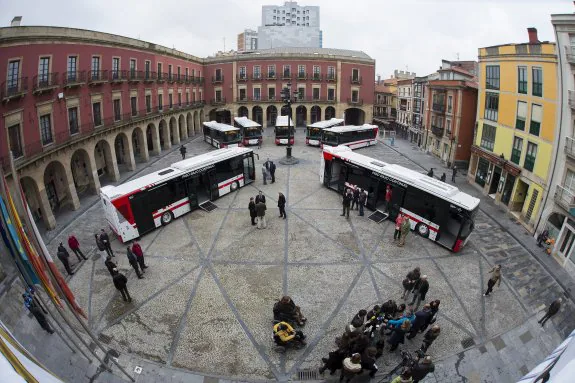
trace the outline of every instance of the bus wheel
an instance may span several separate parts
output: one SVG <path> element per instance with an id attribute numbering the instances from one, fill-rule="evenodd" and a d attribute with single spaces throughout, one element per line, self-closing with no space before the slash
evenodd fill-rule
<path id="1" fill-rule="evenodd" d="M 161 217 L 161 221 L 163 225 L 166 225 L 170 223 L 173 219 L 173 215 L 171 211 L 166 211 L 168 212 L 163 213 Z"/>
<path id="2" fill-rule="evenodd" d="M 429 230 L 428 226 L 422 223 L 419 223 L 416 227 L 416 229 L 419 234 L 420 235 L 425 238 L 427 238 L 429 234 Z"/>
<path id="3" fill-rule="evenodd" d="M 234 182 L 230 185 L 231 191 L 236 191 L 239 187 L 239 183 L 236 181 Z"/>

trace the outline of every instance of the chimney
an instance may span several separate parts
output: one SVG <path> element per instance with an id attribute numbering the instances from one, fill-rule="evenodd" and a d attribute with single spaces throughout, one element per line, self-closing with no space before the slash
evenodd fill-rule
<path id="1" fill-rule="evenodd" d="M 527 29 L 529 37 L 529 44 L 535 44 L 539 43 L 538 37 L 537 34 L 537 29 L 533 27 L 531 27 Z"/>
<path id="2" fill-rule="evenodd" d="M 17 16 L 13 18 L 11 22 L 11 27 L 16 27 L 20 26 L 21 20 L 22 20 L 22 16 Z"/>
<path id="3" fill-rule="evenodd" d="M 381 77 L 379 74 L 377 77 L 377 83 L 378 85 L 381 84 Z"/>

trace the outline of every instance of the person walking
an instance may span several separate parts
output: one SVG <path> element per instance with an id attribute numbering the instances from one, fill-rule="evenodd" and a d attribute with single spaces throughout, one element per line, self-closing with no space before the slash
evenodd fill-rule
<path id="1" fill-rule="evenodd" d="M 33 315 L 42 328 L 43 329 L 50 334 L 54 333 L 53 329 L 49 323 L 42 309 L 38 306 L 33 297 L 29 292 L 25 292 L 22 296 L 24 300 L 24 305 Z"/>
<path id="2" fill-rule="evenodd" d="M 501 279 L 501 265 L 496 265 L 487 273 L 492 273 L 492 275 L 488 281 L 488 286 L 486 292 L 482 295 L 485 296 L 489 296 L 489 295 L 492 291 L 496 283 L 497 283 L 498 287 L 500 287 Z"/>
<path id="3" fill-rule="evenodd" d="M 418 308 L 419 305 L 422 300 L 424 301 L 427 293 L 429 289 L 429 283 L 427 279 L 427 275 L 423 275 L 420 279 L 415 285 L 413 289 L 413 294 L 414 292 L 413 298 L 410 304 L 414 310 Z"/>
<path id="4" fill-rule="evenodd" d="M 420 349 L 421 349 L 423 353 L 425 353 L 431 345 L 438 337 L 440 334 L 440 327 L 437 325 L 435 325 L 425 333 L 423 341 Z"/>
<path id="5" fill-rule="evenodd" d="M 256 211 L 258 220 L 257 223 L 257 228 L 260 229 L 264 229 L 267 227 L 265 215 L 266 207 L 266 203 L 260 200 L 256 205 Z"/>
<path id="6" fill-rule="evenodd" d="M 537 322 L 540 323 L 543 328 L 545 323 L 545 322 L 558 313 L 561 307 L 562 299 L 563 298 L 559 298 L 555 300 L 549 305 L 546 314 Z"/>
<path id="7" fill-rule="evenodd" d="M 278 217 L 286 219 L 287 217 L 285 210 L 286 200 L 285 195 L 284 197 L 283 193 L 279 192 L 278 203 L 278 205 L 280 216 Z"/>
<path id="8" fill-rule="evenodd" d="M 403 213 L 398 213 L 398 214 L 395 221 L 394 242 L 396 240 L 400 240 L 401 236 L 401 228 L 404 217 Z"/>
<path id="9" fill-rule="evenodd" d="M 427 174 L 427 176 L 432 177 L 432 179 L 434 175 L 433 168 L 430 168 L 430 169 Z"/>
<path id="10" fill-rule="evenodd" d="M 132 300 L 127 288 L 127 279 L 125 275 L 119 272 L 117 268 L 114 268 L 113 271 L 114 275 L 113 276 L 113 282 L 116 289 L 119 290 L 122 296 L 124 301 L 132 302 Z"/>
<path id="11" fill-rule="evenodd" d="M 259 191 L 258 195 L 255 198 L 255 202 L 256 204 L 260 202 L 266 203 L 266 199 L 265 196 L 262 191 Z"/>
<path id="12" fill-rule="evenodd" d="M 440 178 L 440 179 L 442 182 L 446 182 L 446 173 L 444 172 Z"/>
<path id="13" fill-rule="evenodd" d="M 390 210 L 392 197 L 393 193 L 391 185 L 387 185 L 386 189 L 385 198 L 385 205 L 386 211 L 389 215 Z"/>
<path id="14" fill-rule="evenodd" d="M 112 277 L 114 276 L 113 270 L 117 268 L 117 266 L 112 260 L 110 256 L 108 255 L 104 263 L 109 272 Z"/>
<path id="15" fill-rule="evenodd" d="M 426 304 L 423 309 L 415 313 L 415 318 L 412 324 L 409 335 L 406 338 L 410 339 L 414 338 L 420 330 L 427 322 L 431 316 L 431 312 L 430 305 Z"/>
<path id="16" fill-rule="evenodd" d="M 404 216 L 404 217 L 401 224 L 401 233 L 399 241 L 399 247 L 403 247 L 405 244 L 405 240 L 411 229 L 411 225 L 410 220 L 407 216 Z"/>
<path id="17" fill-rule="evenodd" d="M 97 248 L 100 252 L 100 254 L 101 256 L 103 251 L 104 253 L 106 249 L 103 243 L 100 239 L 98 234 L 94 234 L 96 244 Z"/>
<path id="18" fill-rule="evenodd" d="M 69 258 L 69 254 L 67 250 L 64 247 L 62 243 L 60 243 L 57 250 L 57 257 L 59 258 L 63 265 L 66 271 L 70 276 L 75 274 L 74 273 L 70 267 Z"/>
<path id="19" fill-rule="evenodd" d="M 359 201 L 359 216 L 364 216 L 364 207 L 366 203 L 367 199 L 367 191 L 363 190 L 360 190 Z"/>
<path id="20" fill-rule="evenodd" d="M 271 176 L 271 183 L 275 183 L 275 176 L 276 166 L 274 162 L 272 161 L 270 161 L 269 170 L 269 172 Z"/>
<path id="21" fill-rule="evenodd" d="M 455 182 L 455 178 L 457 174 L 457 167 L 454 165 L 452 169 L 452 177 L 451 179 L 454 184 Z"/>
<path id="22" fill-rule="evenodd" d="M 267 169 L 264 162 L 264 164 L 262 166 L 262 172 L 263 184 L 266 185 L 267 185 Z"/>
<path id="23" fill-rule="evenodd" d="M 136 272 L 138 279 L 143 279 L 143 276 L 139 269 L 138 262 L 137 258 L 132 251 L 128 245 L 127 250 L 127 257 L 130 264 Z M 141 270 L 144 272 L 146 271 Z"/>
<path id="24" fill-rule="evenodd" d="M 68 238 L 68 245 L 77 257 L 80 262 L 81 260 L 80 256 L 85 260 L 89 259 L 88 258 L 84 256 L 81 250 L 80 251 L 80 246 L 79 242 L 75 236 L 71 234 Z"/>
<path id="25" fill-rule="evenodd" d="M 182 160 L 185 159 L 185 158 L 187 151 L 186 147 L 183 145 L 182 144 L 179 150 L 182 157 Z"/>
<path id="26" fill-rule="evenodd" d="M 418 266 L 411 271 L 407 273 L 406 277 L 403 282 L 404 291 L 402 295 L 402 299 L 406 299 L 407 297 L 406 293 L 407 294 L 411 292 L 416 284 L 418 283 L 421 276 L 420 269 Z"/>
<path id="27" fill-rule="evenodd" d="M 343 211 L 341 216 L 346 216 L 349 220 L 350 207 L 352 199 L 353 198 L 351 193 L 348 189 L 345 193 L 342 201 Z"/>
<path id="28" fill-rule="evenodd" d="M 256 223 L 255 220 L 257 216 L 256 209 L 256 205 L 253 197 L 250 197 L 250 201 L 248 205 L 248 208 L 250 212 L 251 221 L 251 225 L 253 226 L 257 224 Z"/>
<path id="29" fill-rule="evenodd" d="M 354 207 L 357 211 L 359 208 L 359 197 L 361 190 L 360 188 L 356 186 L 353 191 L 352 196 L 352 201 L 351 210 L 354 210 Z"/>
<path id="30" fill-rule="evenodd" d="M 99 237 L 100 241 L 102 241 L 103 244 L 105 248 L 105 250 L 110 256 L 114 257 L 113 250 L 112 251 L 110 240 L 108 235 L 103 228 L 102 230 L 101 228 L 101 233 Z"/>
<path id="31" fill-rule="evenodd" d="M 144 269 L 147 269 L 148 267 L 145 263 L 144 253 L 143 252 L 142 248 L 139 243 L 135 240 L 134 241 L 132 245 L 132 251 L 136 257 L 139 265 L 142 271 L 145 272 Z"/>

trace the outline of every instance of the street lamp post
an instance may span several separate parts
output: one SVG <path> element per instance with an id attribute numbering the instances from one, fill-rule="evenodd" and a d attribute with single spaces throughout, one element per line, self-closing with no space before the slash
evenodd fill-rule
<path id="1" fill-rule="evenodd" d="M 284 107 L 287 107 L 288 113 L 288 127 L 287 125 L 288 133 L 288 140 L 286 148 L 286 156 L 279 161 L 281 164 L 288 165 L 298 164 L 299 160 L 292 156 L 292 152 L 291 139 L 292 138 L 291 131 L 291 127 L 292 109 L 291 105 L 292 103 L 291 82 L 288 82 L 286 87 L 281 91 L 282 100 L 285 104 Z M 294 97 L 293 101 L 295 102 L 297 91 L 294 91 L 293 95 Z M 295 140 L 295 130 L 294 132 L 294 142 Z"/>

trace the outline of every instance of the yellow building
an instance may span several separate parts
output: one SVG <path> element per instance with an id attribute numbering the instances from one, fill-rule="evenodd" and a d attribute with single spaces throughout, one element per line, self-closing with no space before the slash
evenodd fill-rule
<path id="1" fill-rule="evenodd" d="M 557 57 L 554 43 L 537 41 L 537 31 L 533 28 L 529 28 L 529 43 L 519 44 L 508 44 L 483 48 L 479 48 L 479 86 L 476 130 L 468 175 L 469 182 L 475 184 L 502 206 L 507 208 L 525 227 L 532 231 L 539 215 L 542 197 L 547 191 L 547 184 L 553 152 L 556 122 L 557 98 Z"/>

